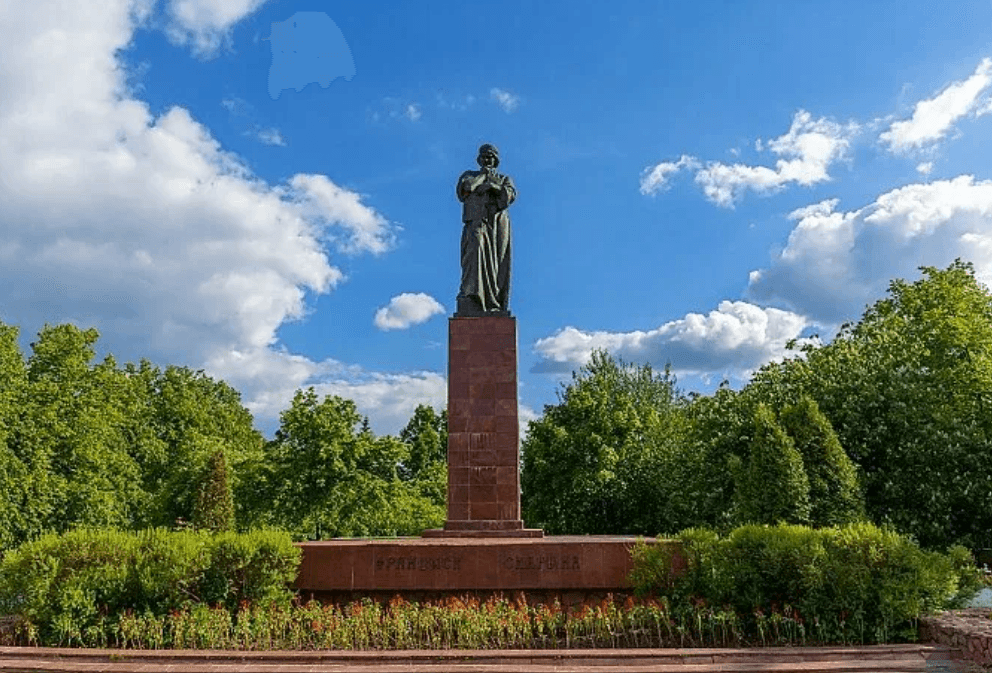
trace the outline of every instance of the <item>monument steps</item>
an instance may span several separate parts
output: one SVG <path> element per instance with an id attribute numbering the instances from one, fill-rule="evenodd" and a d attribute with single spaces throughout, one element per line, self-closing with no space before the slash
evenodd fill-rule
<path id="1" fill-rule="evenodd" d="M 613 673 L 620 670 L 631 673 L 751 673 L 762 671 L 781 673 L 905 673 L 914 672 L 965 673 L 971 669 L 956 658 L 959 653 L 943 645 L 911 644 L 852 647 L 795 647 L 735 649 L 599 649 L 568 650 L 417 650 L 395 651 L 271 651 L 257 652 L 205 650 L 114 650 L 0 647 L 0 671 L 63 672 L 104 671 L 111 673 L 175 672 L 180 673 L 224 673 L 242 671 L 249 673 L 441 673 L 547 673 L 569 671 L 588 673 Z"/>

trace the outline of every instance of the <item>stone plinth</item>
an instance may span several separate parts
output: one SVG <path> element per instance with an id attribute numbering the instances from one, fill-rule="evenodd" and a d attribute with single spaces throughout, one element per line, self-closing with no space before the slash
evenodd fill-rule
<path id="1" fill-rule="evenodd" d="M 524 528 L 520 513 L 519 463 L 519 431 L 517 385 L 517 338 L 515 317 L 454 317 L 449 320 L 448 423 L 448 474 L 447 519 L 442 530 L 424 530 L 424 537 L 541 537 L 543 531 Z"/>
<path id="2" fill-rule="evenodd" d="M 346 539 L 300 543 L 303 553 L 295 588 L 306 594 L 354 592 L 475 591 L 542 591 L 555 590 L 565 592 L 617 591 L 631 588 L 628 576 L 632 568 L 631 549 L 638 538 L 623 536 L 551 536 L 542 538 L 501 538 L 477 539 L 454 537 L 426 539 L 412 538 L 384 540 Z M 673 560 L 676 571 L 681 573 L 685 566 L 678 542 L 646 541 L 650 544 L 669 544 L 674 546 Z"/>

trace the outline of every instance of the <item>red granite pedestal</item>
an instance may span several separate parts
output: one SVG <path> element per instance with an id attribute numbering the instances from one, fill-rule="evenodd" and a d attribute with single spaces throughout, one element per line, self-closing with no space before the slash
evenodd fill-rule
<path id="1" fill-rule="evenodd" d="M 311 597 L 339 602 L 365 597 L 388 599 L 398 594 L 412 600 L 430 599 L 453 595 L 473 594 L 478 596 L 522 592 L 535 602 L 549 602 L 557 597 L 564 605 L 611 593 L 620 595 L 633 592 L 628 576 L 632 568 L 631 550 L 637 538 L 625 536 L 548 536 L 541 538 L 474 538 L 462 537 L 367 540 L 336 540 L 302 543 L 303 554 L 296 586 L 306 599 Z M 678 542 L 647 541 L 651 544 L 671 545 L 675 572 L 682 572 L 686 565 Z"/>
<path id="2" fill-rule="evenodd" d="M 448 417 L 448 478 L 447 517 L 443 529 L 424 531 L 422 538 L 379 540 L 336 540 L 302 543 L 303 554 L 296 585 L 303 595 L 332 600 L 348 600 L 364 596 L 381 598 L 399 594 L 416 599 L 466 593 L 478 594 L 522 591 L 542 599 L 553 597 L 578 598 L 630 591 L 631 550 L 637 539 L 619 536 L 543 536 L 543 530 L 524 528 L 520 505 L 516 319 L 510 317 L 451 317 L 449 326 Z M 677 543 L 672 543 L 676 571 L 685 566 Z"/>
<path id="3" fill-rule="evenodd" d="M 525 529 L 520 514 L 519 457 L 519 430 L 517 384 L 517 340 L 516 319 L 512 317 L 454 317 L 449 320 L 448 414 L 448 477 L 447 518 L 443 529 L 424 531 L 424 537 L 542 537 L 541 529 Z"/>

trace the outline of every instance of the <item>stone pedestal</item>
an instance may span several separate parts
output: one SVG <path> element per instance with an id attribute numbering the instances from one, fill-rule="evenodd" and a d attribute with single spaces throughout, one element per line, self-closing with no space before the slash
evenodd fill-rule
<path id="1" fill-rule="evenodd" d="M 299 543 L 303 553 L 296 586 L 305 596 L 338 597 L 346 594 L 391 596 L 395 594 L 415 596 L 417 592 L 513 591 L 574 593 L 592 595 L 598 592 L 631 592 L 629 576 L 633 566 L 631 552 L 638 539 L 631 536 L 552 536 L 540 538 L 508 538 L 476 539 L 456 537 L 429 539 L 417 538 L 369 540 L 335 540 Z M 644 543 L 665 545 L 671 550 L 675 574 L 685 572 L 685 559 L 679 542 L 648 539 Z"/>
<path id="2" fill-rule="evenodd" d="M 424 531 L 424 537 L 542 537 L 542 530 L 524 528 L 520 513 L 519 463 L 519 430 L 517 384 L 517 338 L 515 317 L 454 317 L 449 320 L 448 425 L 448 476 L 447 519 L 443 529 Z"/>

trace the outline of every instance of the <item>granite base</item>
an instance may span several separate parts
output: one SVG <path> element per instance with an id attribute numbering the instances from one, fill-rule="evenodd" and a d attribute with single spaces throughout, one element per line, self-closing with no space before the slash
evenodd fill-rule
<path id="1" fill-rule="evenodd" d="M 430 592 L 453 595 L 465 592 L 575 592 L 630 591 L 631 551 L 638 538 L 623 536 L 555 536 L 527 538 L 444 537 L 430 538 L 370 539 L 345 539 L 300 543 L 303 554 L 295 586 L 304 596 L 331 593 L 365 594 Z M 678 542 L 646 540 L 651 544 L 664 544 L 673 546 L 673 563 L 676 573 L 684 572 L 685 562 Z"/>

